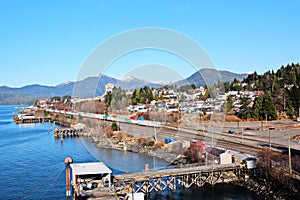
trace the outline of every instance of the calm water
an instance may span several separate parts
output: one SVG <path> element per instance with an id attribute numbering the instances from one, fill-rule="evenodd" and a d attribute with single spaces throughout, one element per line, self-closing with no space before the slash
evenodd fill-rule
<path id="1" fill-rule="evenodd" d="M 118 173 L 140 171 L 144 168 L 144 164 L 147 163 L 152 167 L 158 168 L 167 166 L 169 164 L 162 160 L 148 156 L 127 152 L 97 149 L 94 144 L 89 142 L 85 139 L 75 138 L 70 138 L 64 139 L 63 143 L 53 138 L 53 127 L 51 123 L 50 128 L 50 133 L 48 133 L 49 123 L 42 124 L 16 125 L 12 119 L 13 112 L 16 113 L 15 106 L 0 106 L 0 163 L 0 189 L 1 199 L 65 199 L 65 178 L 63 161 L 66 156 L 72 156 L 75 162 L 80 162 L 101 161 L 108 165 L 116 175 Z M 219 185 L 212 187 L 205 187 L 198 189 L 180 190 L 176 192 L 168 192 L 151 194 L 151 199 L 222 199 L 226 200 L 235 199 L 258 199 L 255 195 L 244 189 L 239 187 L 228 185 Z"/>

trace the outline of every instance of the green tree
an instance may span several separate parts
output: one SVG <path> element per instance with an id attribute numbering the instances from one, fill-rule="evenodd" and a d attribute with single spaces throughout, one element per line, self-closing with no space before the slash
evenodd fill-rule
<path id="1" fill-rule="evenodd" d="M 61 101 L 61 97 L 57 96 L 55 96 L 51 98 L 51 101 Z"/>
<path id="2" fill-rule="evenodd" d="M 227 92 L 230 90 L 230 82 L 225 82 L 224 85 L 224 91 Z"/>
<path id="3" fill-rule="evenodd" d="M 109 91 L 109 93 L 108 91 L 104 98 L 105 100 L 106 111 L 107 110 L 108 110 L 111 104 L 112 98 L 112 92 Z"/>
<path id="4" fill-rule="evenodd" d="M 248 119 L 249 116 L 250 118 L 250 113 L 248 107 L 248 99 L 246 98 L 242 98 L 241 101 L 241 107 L 240 107 L 238 116 L 242 119 Z"/>
<path id="5" fill-rule="evenodd" d="M 231 83 L 231 90 L 236 91 L 241 91 L 243 89 L 242 86 L 241 81 L 237 79 L 233 79 L 235 80 Z"/>
<path id="6" fill-rule="evenodd" d="M 300 106 L 300 88 L 295 86 L 288 92 L 289 96 L 289 103 L 290 101 L 292 105 L 291 105 L 295 110 L 295 114 L 298 115 L 299 115 L 298 111 Z"/>
<path id="7" fill-rule="evenodd" d="M 113 122 L 111 125 L 113 131 L 119 131 L 120 129 L 120 128 L 117 124 L 116 122 Z"/>
<path id="8" fill-rule="evenodd" d="M 267 115 L 267 120 L 275 120 L 277 119 L 277 115 L 274 103 L 270 92 L 267 92 L 264 97 L 263 102 L 263 113 L 266 117 Z"/>
<path id="9" fill-rule="evenodd" d="M 234 106 L 233 105 L 233 101 L 231 96 L 228 96 L 228 97 L 226 101 L 226 114 L 230 112 Z"/>
<path id="10" fill-rule="evenodd" d="M 128 105 L 128 99 L 129 99 L 127 95 L 126 96 L 126 91 L 122 90 L 119 86 L 119 88 L 114 88 L 112 91 L 111 96 L 111 100 L 110 109 L 116 111 L 125 110 Z"/>
<path id="11" fill-rule="evenodd" d="M 155 93 L 153 99 L 156 101 L 160 100 L 159 99 L 158 95 L 159 94 Z"/>
<path id="12" fill-rule="evenodd" d="M 292 105 L 288 105 L 286 112 L 287 116 L 289 116 L 290 119 L 293 119 L 295 116 L 295 110 Z"/>
<path id="13" fill-rule="evenodd" d="M 252 117 L 256 119 L 262 120 L 263 118 L 263 114 L 262 110 L 263 106 L 263 99 L 264 99 L 263 95 L 260 95 L 255 99 L 252 112 Z"/>
<path id="14" fill-rule="evenodd" d="M 132 95 L 131 100 L 132 104 L 135 105 L 139 103 L 146 104 L 151 102 L 154 98 L 152 91 L 148 86 L 143 87 L 145 88 L 135 89 Z"/>

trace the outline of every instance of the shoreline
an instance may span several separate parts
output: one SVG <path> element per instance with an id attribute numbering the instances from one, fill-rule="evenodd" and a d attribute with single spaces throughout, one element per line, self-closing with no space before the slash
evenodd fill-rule
<path id="1" fill-rule="evenodd" d="M 145 146 L 139 145 L 134 145 L 126 144 L 126 150 L 124 150 L 124 148 L 122 145 L 118 144 L 118 142 L 101 134 L 95 134 L 94 135 L 93 130 L 88 130 L 83 132 L 79 135 L 82 136 L 87 137 L 89 141 L 95 143 L 96 148 L 108 149 L 121 151 L 126 151 L 135 153 L 145 154 L 151 156 L 155 156 L 158 158 L 162 159 L 167 162 L 171 165 L 180 157 L 181 157 L 181 154 L 179 154 L 166 148 L 162 149 L 163 148 Z"/>

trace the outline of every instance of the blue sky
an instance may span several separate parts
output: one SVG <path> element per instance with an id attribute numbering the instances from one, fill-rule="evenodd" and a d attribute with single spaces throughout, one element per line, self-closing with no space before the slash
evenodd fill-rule
<path id="1" fill-rule="evenodd" d="M 86 1 L 82 0 L 32 1 L 0 0 L 0 85 L 18 87 L 30 84 L 56 85 L 65 81 L 76 80 L 84 61 L 98 45 L 115 35 L 133 29 L 147 27 L 159 27 L 173 30 L 183 34 L 197 42 L 208 54 L 215 64 L 215 68 L 240 73 L 255 71 L 262 73 L 271 69 L 277 70 L 281 65 L 300 61 L 300 22 L 299 17 L 300 1 L 295 0 L 279 1 L 274 0 L 266 1 L 161 1 Z M 183 78 L 196 71 L 189 64 L 171 55 L 157 51 L 145 51 L 143 52 L 134 52 L 126 58 L 126 55 L 114 62 L 104 74 L 117 78 L 130 74 L 133 67 L 147 65 L 151 63 L 162 64 L 169 67 Z"/>

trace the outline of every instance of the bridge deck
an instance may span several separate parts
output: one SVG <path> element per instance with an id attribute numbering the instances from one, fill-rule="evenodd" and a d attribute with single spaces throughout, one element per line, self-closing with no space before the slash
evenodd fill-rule
<path id="1" fill-rule="evenodd" d="M 143 172 L 139 172 L 128 174 L 116 175 L 115 178 L 118 181 L 129 181 L 127 180 L 143 181 L 147 180 L 151 178 L 156 178 L 168 176 L 177 176 L 202 172 L 202 173 L 215 171 L 230 170 L 234 170 L 240 167 L 238 163 L 234 163 L 232 164 L 221 165 L 209 166 L 197 166 L 181 168 L 177 168 L 160 170 L 155 171 Z"/>

